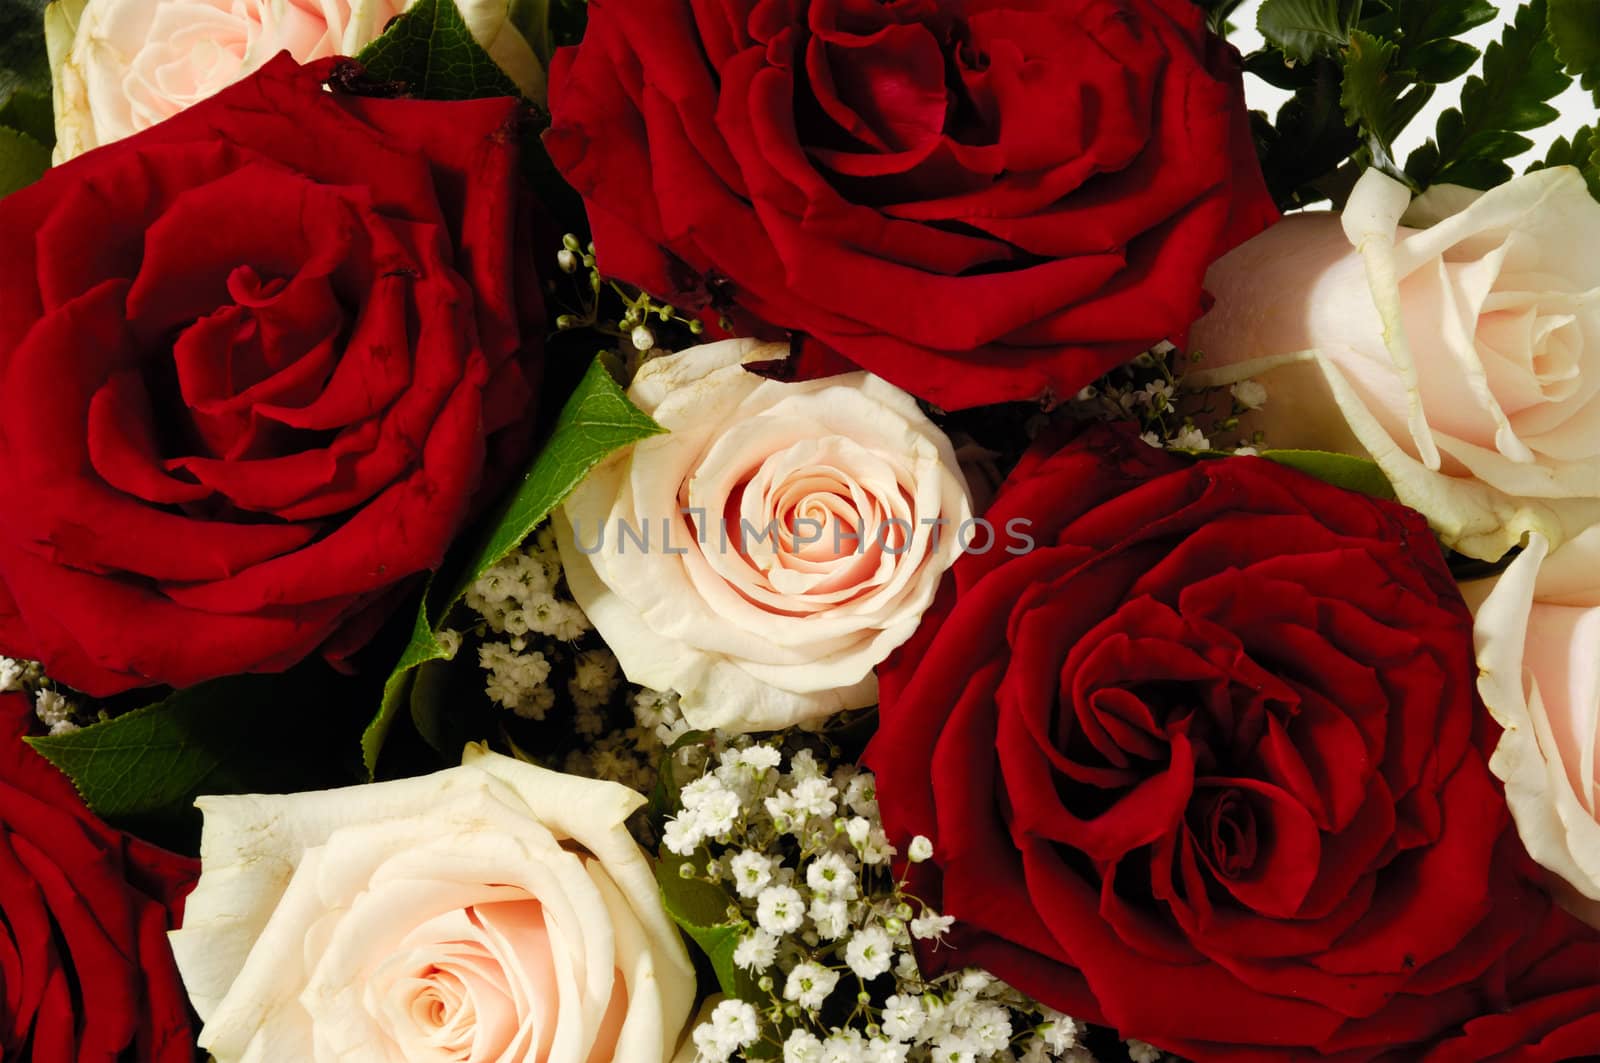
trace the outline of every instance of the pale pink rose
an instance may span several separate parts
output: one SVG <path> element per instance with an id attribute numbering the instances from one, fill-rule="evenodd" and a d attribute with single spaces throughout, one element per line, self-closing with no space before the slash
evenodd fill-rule
<path id="1" fill-rule="evenodd" d="M 1600 777 L 1595 764 L 1600 755 L 1600 528 L 1591 528 L 1548 556 L 1548 542 L 1538 534 L 1497 580 L 1466 585 L 1462 590 L 1475 609 L 1481 697 L 1504 731 L 1489 765 L 1504 782 L 1509 806 L 1528 852 L 1563 884 L 1557 894 L 1581 917 L 1600 927 Z"/>
<path id="2" fill-rule="evenodd" d="M 1267 388 L 1266 406 L 1246 419 L 1246 428 L 1264 428 L 1270 447 L 1340 450 L 1376 459 L 1404 502 L 1425 514 L 1449 546 L 1478 557 L 1496 559 L 1533 529 L 1558 542 L 1600 519 L 1600 299 L 1600 209 L 1576 169 L 1558 168 L 1529 173 L 1485 193 L 1442 186 L 1413 202 L 1407 188 L 1373 169 L 1362 176 L 1342 213 L 1314 212 L 1292 215 L 1215 263 L 1205 281 L 1217 303 L 1190 333 L 1190 348 L 1205 355 L 1194 383 L 1224 383 L 1251 376 Z"/>
<path id="3" fill-rule="evenodd" d="M 559 774 L 473 746 L 460 767 L 425 777 L 331 791 L 289 795 L 203 798 L 202 876 L 171 943 L 192 1002 L 205 1024 L 199 1042 L 220 1063 L 335 1063 L 339 1061 L 466 1063 L 662 1063 L 673 1058 L 684 1035 L 696 995 L 695 976 L 680 935 L 665 914 L 650 865 L 624 825 L 645 799 L 619 785 Z"/>
<path id="4" fill-rule="evenodd" d="M 74 21 L 65 11 L 80 0 L 57 0 L 46 23 L 53 66 L 58 163 L 149 127 L 238 81 L 284 50 L 302 63 L 330 56 L 356 54 L 409 5 L 410 0 L 87 0 Z M 530 99 L 543 98 L 543 67 L 525 39 L 508 20 L 508 0 L 460 0 L 460 10 L 474 36 Z"/>
<path id="5" fill-rule="evenodd" d="M 783 358 L 786 347 L 733 339 L 648 361 L 632 384 L 629 397 L 668 431 L 616 455 L 593 471 L 558 511 L 554 523 L 569 586 L 633 683 L 680 693 L 683 712 L 694 727 L 739 730 L 777 729 L 876 702 L 874 667 L 913 633 L 961 546 L 987 542 L 972 525 L 968 492 L 950 442 L 907 394 L 866 372 L 801 383 L 783 383 L 748 373 L 741 363 Z"/>

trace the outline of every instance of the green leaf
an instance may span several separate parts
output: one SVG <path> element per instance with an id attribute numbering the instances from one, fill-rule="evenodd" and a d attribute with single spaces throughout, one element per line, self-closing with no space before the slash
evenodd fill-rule
<path id="1" fill-rule="evenodd" d="M 1545 160 L 1535 163 L 1529 167 L 1529 171 L 1555 166 L 1571 165 L 1578 169 L 1586 179 L 1592 196 L 1600 201 L 1600 127 L 1593 125 L 1578 130 L 1570 141 L 1564 137 L 1558 138 L 1551 146 Z"/>
<path id="2" fill-rule="evenodd" d="M 1406 60 L 1420 83 L 1435 85 L 1448 83 L 1467 73 L 1473 66 L 1481 54 L 1477 48 L 1465 41 L 1447 39 L 1428 42 L 1408 54 Z"/>
<path id="3" fill-rule="evenodd" d="M 45 8 L 45 0 L 0 0 L 0 104 L 6 103 L 15 92 L 24 90 L 49 99 L 51 85 L 50 69 L 44 37 L 43 23 Z"/>
<path id="4" fill-rule="evenodd" d="M 14 129 L 0 127 L 0 197 L 4 197 L 37 181 L 49 166 L 51 155 L 50 150 L 34 138 Z"/>
<path id="5" fill-rule="evenodd" d="M 1296 62 L 1306 62 L 1321 54 L 1330 53 L 1345 45 L 1359 15 L 1360 0 L 1266 0 L 1258 11 L 1257 28 L 1265 40 L 1282 51 Z"/>
<path id="6" fill-rule="evenodd" d="M 182 849 L 192 849 L 200 821 L 192 802 L 199 795 L 316 789 L 351 782 L 350 768 L 337 757 L 337 709 L 352 683 L 316 661 L 283 675 L 228 677 L 176 692 L 162 701 L 72 733 L 29 739 L 32 746 L 71 778 L 91 809 L 117 826 Z"/>
<path id="7" fill-rule="evenodd" d="M 1275 202 L 1286 211 L 1327 197 L 1318 186 L 1323 178 L 1343 165 L 1361 144 L 1356 130 L 1347 125 L 1341 103 L 1341 68 L 1335 60 L 1325 57 L 1304 68 L 1311 73 L 1311 80 L 1280 108 L 1275 125 L 1262 153 L 1262 167 Z"/>
<path id="8" fill-rule="evenodd" d="M 385 33 L 355 56 L 373 78 L 406 84 L 414 95 L 433 100 L 458 100 L 503 96 L 521 96 L 516 84 L 499 68 L 472 35 L 453 0 L 421 0 L 394 21 Z"/>
<path id="9" fill-rule="evenodd" d="M 1200 6 L 1206 11 L 1208 27 L 1213 34 L 1224 38 L 1236 27 L 1230 20 L 1234 11 L 1243 4 L 1243 0 L 1198 0 Z"/>
<path id="10" fill-rule="evenodd" d="M 450 654 L 435 636 L 450 612 L 476 580 L 518 547 L 601 461 L 616 450 L 666 431 L 632 404 L 598 357 L 565 405 L 552 432 L 530 469 L 491 522 L 484 542 L 471 554 L 455 580 L 434 580 L 424 593 L 410 641 L 386 684 L 380 708 L 362 739 L 364 761 L 369 774 L 375 772 L 379 753 L 397 714 L 407 705 L 414 671 L 426 662 L 446 659 Z"/>
<path id="11" fill-rule="evenodd" d="M 1594 95 L 1596 103 L 1600 105 L 1600 0 L 1548 0 L 1547 26 L 1549 37 L 1567 73 L 1579 78 L 1583 87 Z"/>
<path id="12" fill-rule="evenodd" d="M 1529 141 L 1513 134 L 1541 127 L 1559 115 L 1547 102 L 1571 84 L 1546 33 L 1546 0 L 1533 0 L 1519 9 L 1499 41 L 1490 44 L 1483 55 L 1481 74 L 1469 78 L 1463 88 L 1460 107 L 1441 113 L 1432 139 L 1408 158 L 1405 170 L 1418 187 L 1447 182 L 1485 189 L 1510 178 L 1511 171 L 1505 160 L 1527 149 Z"/>
<path id="13" fill-rule="evenodd" d="M 1400 92 L 1407 83 L 1390 75 L 1389 67 L 1398 51 L 1398 45 L 1358 30 L 1351 34 L 1348 46 L 1343 53 L 1343 71 L 1340 99 L 1347 123 L 1360 128 L 1367 137 L 1374 163 L 1386 172 L 1395 172 L 1388 130 L 1395 126 L 1397 113 L 1401 105 Z"/>
<path id="14" fill-rule="evenodd" d="M 1375 462 L 1345 454 L 1310 450 L 1263 450 L 1260 457 L 1298 470 L 1326 483 L 1373 497 L 1393 501 L 1396 497 L 1394 490 Z"/>
<path id="15" fill-rule="evenodd" d="M 1362 19 L 1360 27 L 1374 35 L 1391 39 L 1402 46 L 1402 65 L 1411 66 L 1411 53 L 1432 43 L 1449 41 L 1461 36 L 1474 27 L 1493 20 L 1499 13 L 1498 7 L 1484 0 L 1388 0 L 1387 9 L 1381 6 L 1370 16 Z"/>
<path id="16" fill-rule="evenodd" d="M 50 97 L 25 89 L 18 89 L 0 108 L 0 127 L 6 127 L 28 136 L 46 148 L 53 148 L 55 144 L 54 119 Z"/>
<path id="17" fill-rule="evenodd" d="M 654 869 L 667 914 L 695 943 L 708 958 L 722 991 L 731 997 L 759 1004 L 766 1000 L 754 977 L 733 963 L 733 953 L 750 924 L 742 918 L 729 919 L 730 911 L 737 911 L 736 901 L 723 887 L 698 877 L 684 878 L 680 869 L 685 866 L 704 868 L 709 856 L 703 849 L 688 857 L 681 857 L 664 850 Z"/>

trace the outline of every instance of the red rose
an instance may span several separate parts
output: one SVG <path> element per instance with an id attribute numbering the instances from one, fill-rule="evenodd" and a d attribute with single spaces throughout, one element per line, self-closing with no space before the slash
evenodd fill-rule
<path id="1" fill-rule="evenodd" d="M 68 779 L 21 742 L 32 717 L 26 697 L 0 694 L 0 1058 L 55 1063 L 103 1063 L 132 1058 L 144 1063 L 192 1063 L 194 1044 L 187 1003 L 165 933 L 180 922 L 182 900 L 198 877 L 199 865 L 112 831 L 85 808 Z"/>
<path id="2" fill-rule="evenodd" d="M 1424 1057 L 1424 1063 L 1559 1063 L 1600 1057 L 1600 934 L 1556 909 L 1538 930 L 1506 957 L 1511 972 L 1503 998 L 1490 1010 L 1466 1023 L 1457 1034 L 1446 1038 Z"/>
<path id="3" fill-rule="evenodd" d="M 507 465 L 525 445 L 542 332 L 541 303 L 524 236 L 528 214 L 517 187 L 514 101 L 434 102 L 353 98 L 324 91 L 328 63 L 301 68 L 284 55 L 247 80 L 145 132 L 82 156 L 0 203 L 0 258 L 8 262 L 0 314 L 0 653 L 43 660 L 52 677 L 98 696 L 153 682 L 180 686 L 235 672 L 283 670 L 339 635 L 338 651 L 355 650 L 374 628 L 371 615 L 408 577 L 437 565 L 492 469 Z"/>
<path id="4" fill-rule="evenodd" d="M 551 67 L 549 152 L 586 203 L 604 270 L 687 307 L 725 296 L 770 325 L 806 332 L 882 377 L 949 410 L 1018 399 L 1065 397 L 1162 338 L 1180 335 L 1202 312 L 1201 280 L 1210 262 L 1275 219 L 1248 131 L 1237 55 L 1206 31 L 1200 7 L 1182 0 L 591 0 L 584 42 L 558 53 Z"/>
<path id="5" fill-rule="evenodd" d="M 934 840 L 934 861 L 913 867 L 912 890 L 957 919 L 955 949 L 930 952 L 935 968 L 974 962 L 1054 1007 L 1197 1060 L 1374 1059 L 1389 1047 L 1420 1042 L 1488 1006 L 1479 981 L 1542 899 L 1510 876 L 1518 855 L 1503 797 L 1485 764 L 1486 715 L 1476 701 L 1471 618 L 1423 518 L 1405 508 L 1338 489 L 1259 458 L 1195 462 L 1144 446 L 1128 432 L 1096 431 L 1061 449 L 1035 448 L 1011 476 L 986 517 L 996 527 L 1026 527 L 1037 548 L 1018 556 L 999 549 L 963 557 L 915 637 L 881 668 L 881 729 L 868 751 L 886 826 L 899 843 L 918 833 Z"/>

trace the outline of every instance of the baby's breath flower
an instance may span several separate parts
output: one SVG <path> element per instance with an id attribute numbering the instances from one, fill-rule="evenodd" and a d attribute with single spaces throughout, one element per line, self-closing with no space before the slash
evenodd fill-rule
<path id="1" fill-rule="evenodd" d="M 743 850 L 734 856 L 731 861 L 732 877 L 736 892 L 743 898 L 754 898 L 759 896 L 764 888 L 772 881 L 772 859 L 762 854 L 751 850 Z"/>
<path id="2" fill-rule="evenodd" d="M 664 846 L 670 853 L 695 854 L 695 863 L 683 866 L 686 876 L 725 884 L 730 923 L 745 922 L 734 949 L 733 963 L 755 977 L 758 996 L 750 999 L 764 1039 L 777 1047 L 788 1063 L 1094 1063 L 1077 1044 L 1078 1026 L 980 971 L 968 969 L 925 980 L 918 967 L 913 943 L 947 934 L 955 922 L 908 895 L 880 820 L 872 776 L 851 765 L 826 765 L 808 748 L 784 758 L 781 738 L 759 742 L 744 736 L 718 748 L 678 793 L 679 812 L 667 822 Z M 695 1044 L 707 1061 L 731 1042 L 712 1031 L 695 1033 Z M 907 846 L 910 859 L 930 860 L 934 848 L 926 837 L 916 837 Z M 644 698 L 643 725 L 657 704 Z"/>
<path id="3" fill-rule="evenodd" d="M 770 886 L 758 896 L 757 920 L 762 929 L 776 935 L 786 935 L 800 928 L 805 919 L 805 905 L 798 891 L 791 886 Z"/>
<path id="4" fill-rule="evenodd" d="M 1267 392 L 1265 386 L 1254 380 L 1245 380 L 1233 385 L 1231 389 L 1231 394 L 1238 404 L 1248 410 L 1258 409 L 1264 405 L 1267 399 Z"/>
<path id="5" fill-rule="evenodd" d="M 818 895 L 852 900 L 858 894 L 856 873 L 850 861 L 841 853 L 827 853 L 811 862 L 806 871 L 806 883 Z"/>
<path id="6" fill-rule="evenodd" d="M 833 991 L 839 980 L 838 972 L 809 961 L 800 963 L 790 970 L 783 991 L 784 998 L 795 1002 L 808 1011 L 818 1009 Z"/>
<path id="7" fill-rule="evenodd" d="M 824 1046 L 820 1039 L 805 1029 L 794 1029 L 783 1044 L 783 1063 L 821 1063 Z"/>
<path id="8" fill-rule="evenodd" d="M 38 689 L 35 696 L 35 710 L 38 717 L 49 729 L 51 735 L 59 735 L 81 730 L 80 726 L 72 719 L 74 707 L 63 695 L 53 689 Z"/>
<path id="9" fill-rule="evenodd" d="M 843 937 L 848 931 L 850 923 L 850 910 L 847 901 L 817 895 L 812 900 L 807 913 L 821 939 L 832 941 Z"/>
<path id="10" fill-rule="evenodd" d="M 887 932 L 880 927 L 871 927 L 853 934 L 845 950 L 846 961 L 853 972 L 864 981 L 871 981 L 888 972 L 894 956 L 893 944 Z"/>
<path id="11" fill-rule="evenodd" d="M 955 918 L 931 913 L 911 920 L 910 928 L 912 936 L 919 940 L 932 940 L 941 937 L 953 927 Z"/>
<path id="12" fill-rule="evenodd" d="M 753 1006 L 741 1000 L 727 999 L 717 1004 L 708 1022 L 698 1027 L 693 1036 L 695 1046 L 703 1058 L 719 1061 L 726 1060 L 736 1052 L 755 1043 L 760 1037 L 760 1021 Z"/>
<path id="13" fill-rule="evenodd" d="M 773 966 L 777 959 L 778 939 L 763 929 L 755 929 L 741 938 L 733 954 L 733 961 L 738 967 L 753 972 L 764 971 Z"/>

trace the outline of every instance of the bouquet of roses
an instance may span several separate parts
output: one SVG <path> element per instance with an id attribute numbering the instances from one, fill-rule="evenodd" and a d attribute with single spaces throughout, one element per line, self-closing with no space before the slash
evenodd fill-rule
<path id="1" fill-rule="evenodd" d="M 1504 13 L 1482 0 L 1264 0 L 1253 55 L 1227 43 L 1238 0 L 2 0 L 0 20 L 0 1059 L 52 1063 L 659 1063 L 990 1063 L 1315 1060 L 1468 1063 L 1600 1059 L 1600 120 L 1519 162 L 1569 86 L 1600 96 L 1600 13 L 1582 0 L 1529 0 L 1482 53 L 1462 36 Z M 1409 156 L 1395 143 L 1441 84 L 1460 96 Z M 1275 115 L 1246 107 L 1247 77 L 1287 97 Z"/>

